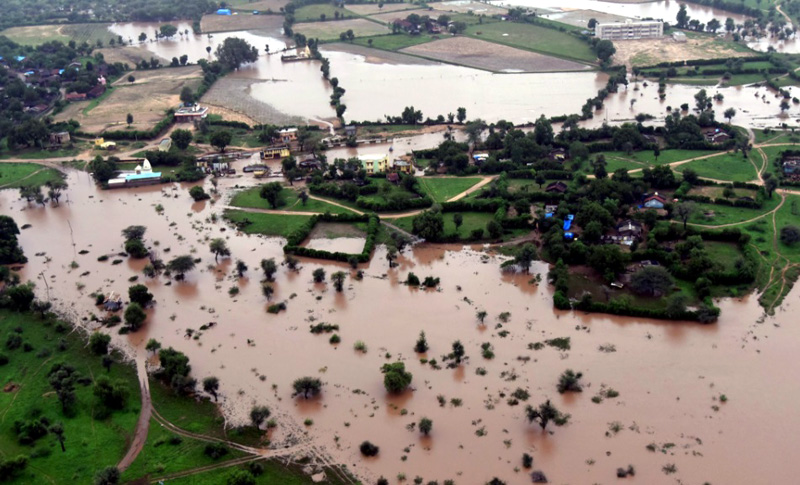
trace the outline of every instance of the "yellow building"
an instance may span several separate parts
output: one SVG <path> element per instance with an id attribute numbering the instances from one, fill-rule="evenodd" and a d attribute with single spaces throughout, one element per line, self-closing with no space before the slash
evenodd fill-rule
<path id="1" fill-rule="evenodd" d="M 407 174 L 411 174 L 414 170 L 412 165 L 410 162 L 400 159 L 395 159 L 393 162 L 392 167 L 395 171 Z"/>
<path id="2" fill-rule="evenodd" d="M 366 171 L 368 176 L 379 173 L 386 172 L 389 164 L 388 156 L 384 154 L 385 155 L 361 155 L 358 157 L 362 166 Z"/>
<path id="3" fill-rule="evenodd" d="M 274 147 L 266 147 L 262 152 L 262 158 L 268 159 L 283 158 L 288 158 L 291 154 L 289 147 L 285 146 L 276 146 Z"/>

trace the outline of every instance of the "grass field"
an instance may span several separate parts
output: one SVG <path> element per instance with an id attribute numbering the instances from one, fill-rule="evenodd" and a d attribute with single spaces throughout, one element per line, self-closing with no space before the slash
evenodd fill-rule
<path id="1" fill-rule="evenodd" d="M 322 201 L 309 198 L 304 206 L 298 196 L 298 191 L 290 188 L 284 188 L 281 194 L 284 203 L 277 208 L 281 210 L 304 212 L 317 212 L 322 213 L 329 212 L 334 214 L 347 213 L 353 213 L 344 208 Z M 238 192 L 231 201 L 230 205 L 237 207 L 249 208 L 272 209 L 267 201 L 260 197 L 260 187 L 256 187 Z"/>
<path id="2" fill-rule="evenodd" d="M 715 226 L 719 225 L 740 223 L 760 216 L 775 209 L 781 200 L 774 194 L 772 199 L 767 199 L 761 209 L 753 209 L 712 204 L 698 203 L 694 204 L 697 209 L 690 219 L 689 222 L 700 224 Z M 708 217 L 703 214 L 713 212 L 713 217 Z"/>
<path id="3" fill-rule="evenodd" d="M 469 26 L 466 31 L 467 35 L 485 40 L 569 59 L 592 63 L 596 61 L 596 56 L 591 50 L 588 44 L 569 34 L 558 30 L 533 25 L 508 22 L 497 22 Z"/>
<path id="4" fill-rule="evenodd" d="M 28 351 L 3 349 L 2 353 L 8 356 L 10 362 L 2 368 L 0 386 L 13 390 L 0 393 L 0 457 L 5 458 L 21 455 L 31 455 L 28 466 L 17 479 L 10 482 L 19 484 L 92 483 L 93 476 L 99 469 L 116 464 L 125 454 L 139 414 L 140 398 L 138 382 L 135 370 L 127 365 L 116 362 L 108 373 L 101 365 L 101 358 L 90 353 L 79 333 L 71 332 L 69 328 L 59 334 L 53 321 L 44 322 L 35 316 L 0 310 L 0 335 L 6 336 L 18 333 L 33 350 Z M 76 400 L 71 412 L 65 414 L 48 381 L 47 374 L 53 365 L 62 362 L 69 363 L 84 377 L 92 378 L 106 374 L 113 380 L 121 380 L 126 386 L 129 393 L 124 410 L 113 412 L 108 418 L 94 420 L 91 413 L 99 408 L 91 385 L 76 384 Z M 12 426 L 15 421 L 27 421 L 38 416 L 46 417 L 52 423 L 63 423 L 66 451 L 62 452 L 54 436 L 50 433 L 39 439 L 32 445 L 20 445 Z"/>
<path id="5" fill-rule="evenodd" d="M 303 34 L 310 38 L 317 38 L 321 40 L 336 40 L 340 39 L 340 34 L 349 30 L 353 30 L 355 37 L 365 37 L 388 33 L 388 28 L 384 25 L 364 19 L 359 18 L 337 21 L 314 22 L 300 23 L 295 25 L 294 30 Z"/>
<path id="6" fill-rule="evenodd" d="M 424 191 L 428 193 L 435 202 L 443 202 L 467 190 L 471 187 L 480 182 L 481 178 L 442 178 L 420 177 L 417 182 L 422 186 Z"/>
<path id="7" fill-rule="evenodd" d="M 59 41 L 65 44 L 72 40 L 79 44 L 86 42 L 94 46 L 99 39 L 104 45 L 108 45 L 109 41 L 118 37 L 107 30 L 110 24 L 104 23 L 90 23 L 88 24 L 45 25 L 14 27 L 4 30 L 0 34 L 19 44 L 34 46 L 53 41 Z"/>
<path id="8" fill-rule="evenodd" d="M 404 34 L 389 34 L 367 37 L 355 38 L 354 43 L 360 45 L 379 49 L 395 51 L 405 48 L 430 42 L 434 40 L 432 35 L 428 34 L 423 34 L 415 36 Z"/>
<path id="9" fill-rule="evenodd" d="M 54 181 L 62 179 L 63 175 L 57 170 L 40 165 L 31 163 L 2 163 L 0 166 L 0 188 L 8 189 L 11 188 L 18 188 L 24 186 L 38 186 L 43 185 L 49 181 Z"/>
<path id="10" fill-rule="evenodd" d="M 629 155 L 624 152 L 619 151 L 609 152 L 601 152 L 607 159 L 628 160 L 638 164 L 651 165 L 662 165 L 713 154 L 715 152 L 704 150 L 694 150 L 669 149 L 661 151 L 657 159 L 652 150 L 635 152 Z M 613 171 L 607 168 L 609 172 Z"/>
<path id="11" fill-rule="evenodd" d="M 299 228 L 308 220 L 310 216 L 302 215 L 287 215 L 256 213 L 251 213 L 235 210 L 227 210 L 223 216 L 234 223 L 248 220 L 252 222 L 241 230 L 247 234 L 260 234 L 270 236 L 279 236 L 286 237 L 294 231 Z"/>
<path id="12" fill-rule="evenodd" d="M 694 169 L 700 177 L 705 177 L 717 180 L 747 182 L 755 180 L 757 177 L 756 169 L 750 161 L 739 154 L 726 153 L 718 156 L 700 160 L 697 160 L 675 167 L 675 172 L 681 172 L 687 169 Z"/>
<path id="13" fill-rule="evenodd" d="M 139 456 L 123 474 L 123 480 L 133 480 L 147 476 L 156 477 L 198 467 L 211 465 L 247 455 L 239 450 L 228 448 L 228 453 L 215 461 L 203 453 L 206 442 L 179 436 L 167 430 L 155 419 L 151 419 L 147 440 Z"/>
<path id="14" fill-rule="evenodd" d="M 325 15 L 325 21 L 335 22 L 337 11 L 341 19 L 350 18 L 358 18 L 360 16 L 344 8 L 338 7 L 328 4 L 314 4 L 301 7 L 296 10 L 295 17 L 297 22 L 310 22 L 323 21 L 322 15 Z"/>
<path id="15" fill-rule="evenodd" d="M 463 220 L 462 224 L 457 230 L 453 219 L 454 213 L 443 213 L 445 235 L 457 233 L 460 239 L 464 241 L 476 241 L 472 237 L 472 232 L 477 229 L 483 229 L 484 231 L 482 239 L 488 239 L 486 228 L 487 223 L 493 219 L 494 214 L 490 213 L 468 212 L 461 213 Z M 408 232 L 412 232 L 414 216 L 410 216 L 391 220 L 392 224 Z M 520 229 L 508 231 L 502 238 L 507 239 L 526 233 L 528 230 Z"/>

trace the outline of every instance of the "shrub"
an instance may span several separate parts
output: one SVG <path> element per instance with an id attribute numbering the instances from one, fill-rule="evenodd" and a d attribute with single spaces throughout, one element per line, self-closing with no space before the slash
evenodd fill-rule
<path id="1" fill-rule="evenodd" d="M 147 307 L 153 300 L 153 296 L 145 285 L 137 284 L 129 287 L 129 297 L 130 301 L 138 304 L 143 307 Z"/>
<path id="2" fill-rule="evenodd" d="M 560 376 L 558 385 L 557 386 L 558 393 L 573 392 L 582 392 L 582 387 L 578 380 L 583 376 L 580 372 L 576 373 L 572 370 L 568 369 Z"/>
<path id="3" fill-rule="evenodd" d="M 193 187 L 189 190 L 189 194 L 195 202 L 203 200 L 210 199 L 210 195 L 206 193 L 203 187 L 198 185 Z"/>
<path id="4" fill-rule="evenodd" d="M 132 258 L 137 259 L 141 259 L 147 256 L 149 252 L 142 241 L 139 239 L 131 239 L 126 241 L 124 247 L 127 254 Z"/>
<path id="5" fill-rule="evenodd" d="M 99 332 L 94 332 L 91 336 L 89 340 L 89 346 L 91 351 L 96 355 L 104 355 L 108 353 L 108 346 L 111 340 L 110 336 Z"/>
<path id="6" fill-rule="evenodd" d="M 226 455 L 229 451 L 227 447 L 221 443 L 214 442 L 206 444 L 204 448 L 204 454 L 214 460 L 216 460 Z"/>
<path id="7" fill-rule="evenodd" d="M 409 286 L 420 286 L 420 281 L 418 277 L 413 273 L 409 272 L 406 280 L 406 284 Z"/>
<path id="8" fill-rule="evenodd" d="M 368 441 L 363 441 L 359 448 L 361 452 L 364 456 L 371 457 L 377 456 L 379 452 L 379 447 L 375 445 Z"/>
<path id="9" fill-rule="evenodd" d="M 405 364 L 400 362 L 389 364 L 385 364 L 382 366 L 381 371 L 384 375 L 384 385 L 387 391 L 391 393 L 399 393 L 404 391 L 409 386 L 413 379 L 413 375 L 405 370 Z"/>

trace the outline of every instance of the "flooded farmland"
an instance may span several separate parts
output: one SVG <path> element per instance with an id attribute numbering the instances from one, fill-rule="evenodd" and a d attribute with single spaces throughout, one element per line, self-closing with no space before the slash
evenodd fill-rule
<path id="1" fill-rule="evenodd" d="M 280 423 L 271 438 L 276 446 L 300 429 L 341 463 L 372 484 L 377 476 L 423 476 L 425 481 L 451 479 L 462 484 L 483 483 L 495 475 L 511 483 L 531 482 L 520 468 L 522 454 L 527 452 L 552 483 L 611 483 L 617 468 L 633 465 L 641 483 L 791 483 L 800 470 L 800 464 L 784 458 L 786 451 L 800 446 L 800 417 L 793 409 L 800 387 L 791 367 L 800 330 L 790 315 L 800 296 L 796 287 L 775 317 L 764 317 L 754 296 L 719 301 L 722 317 L 713 325 L 670 323 L 553 311 L 550 288 L 526 275 L 500 273 L 500 258 L 477 249 L 423 244 L 406 250 L 392 270 L 381 247 L 368 264 L 362 265 L 364 280 L 347 279 L 343 293 L 336 293 L 329 284 L 313 284 L 311 274 L 315 268 L 350 271 L 342 264 L 304 260 L 298 273 L 279 267 L 272 301 L 286 301 L 287 311 L 269 315 L 260 288 L 259 260 L 272 257 L 282 261 L 282 239 L 241 235 L 212 217 L 222 204 L 192 203 L 187 186 L 171 185 L 116 191 L 99 191 L 86 173 L 72 171 L 60 208 L 29 205 L 11 190 L 0 191 L 0 207 L 22 227 L 20 242 L 30 260 L 20 274 L 36 282 L 38 295 L 50 295 L 57 307 L 91 330 L 96 324 L 81 319 L 99 311 L 88 294 L 99 290 L 125 293 L 133 276 L 148 286 L 157 301 L 141 331 L 127 336 L 110 329 L 115 342 L 137 359 L 148 358 L 143 344 L 152 337 L 189 355 L 195 377 L 218 376 L 225 410 L 230 424 L 243 422 L 252 404 L 268 404 Z M 117 256 L 124 244 L 120 231 L 130 224 L 146 225 L 145 243 L 165 260 L 186 253 L 202 260 L 183 282 L 143 278 L 143 262 Z M 524 419 L 524 406 L 548 399 L 571 416 L 569 425 L 541 430 Z M 400 359 L 413 374 L 412 389 L 397 397 L 385 394 L 380 366 Z M 305 374 L 321 378 L 325 384 L 320 398 L 304 401 L 291 398 L 291 381 Z M 455 369 L 434 369 L 419 357 L 440 361 L 456 338 L 465 345 L 468 361 Z M 565 369 L 584 372 L 584 392 L 559 396 L 554 386 Z M 408 272 L 442 278 L 439 290 L 423 290 L 400 284 Z M 340 345 L 330 345 L 328 335 L 314 335 L 307 330 L 313 321 L 339 325 Z M 234 256 L 216 263 L 208 248 L 208 238 L 225 237 Z M 427 439 L 406 427 L 424 416 L 433 420 L 433 430 Z M 368 439 L 381 448 L 377 458 L 362 459 L 357 444 Z M 528 345 L 558 337 L 570 337 L 570 350 Z M 419 331 L 425 331 L 431 349 L 423 356 L 412 351 Z M 530 400 L 511 406 L 508 400 L 518 387 L 530 392 Z M 241 280 L 233 274 L 235 258 L 251 268 Z M 489 343 L 495 355 L 491 360 L 481 357 L 482 343 Z M 238 179 L 220 179 L 219 191 L 228 191 Z M 594 403 L 591 397 L 607 395 L 610 387 L 620 394 Z M 477 310 L 488 311 L 485 327 L 477 324 Z M 358 339 L 366 344 L 366 354 L 352 349 Z M 536 264 L 531 273 L 547 274 L 546 264 Z M 238 296 L 227 295 L 231 286 L 240 288 Z M 212 321 L 216 325 L 202 332 L 199 327 Z"/>

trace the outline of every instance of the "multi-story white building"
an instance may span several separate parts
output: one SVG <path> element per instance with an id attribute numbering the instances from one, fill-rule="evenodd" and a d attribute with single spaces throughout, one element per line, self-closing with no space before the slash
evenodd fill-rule
<path id="1" fill-rule="evenodd" d="M 629 40 L 655 38 L 663 36 L 663 22 L 659 21 L 636 21 L 628 19 L 624 22 L 604 23 L 598 23 L 595 27 L 595 36 L 600 39 L 605 39 L 614 41 L 621 40 Z"/>

